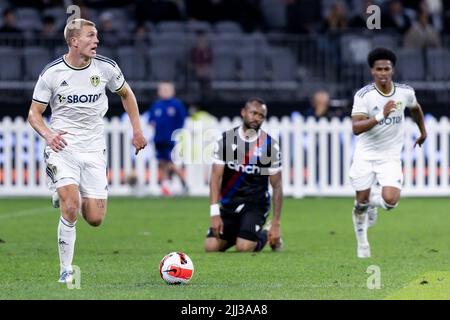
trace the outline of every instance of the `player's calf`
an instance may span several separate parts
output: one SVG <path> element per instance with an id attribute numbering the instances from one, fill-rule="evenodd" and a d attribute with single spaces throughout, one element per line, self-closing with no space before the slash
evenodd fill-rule
<path id="1" fill-rule="evenodd" d="M 85 220 L 92 226 L 96 227 L 101 225 L 104 219 L 106 212 L 106 199 L 83 198 L 82 207 L 82 214 Z"/>

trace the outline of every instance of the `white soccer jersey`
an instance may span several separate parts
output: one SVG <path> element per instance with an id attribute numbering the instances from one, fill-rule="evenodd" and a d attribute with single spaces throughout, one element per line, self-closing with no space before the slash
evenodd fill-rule
<path id="1" fill-rule="evenodd" d="M 381 121 L 373 128 L 357 136 L 356 141 L 356 147 L 354 155 L 354 159 L 376 160 L 387 159 L 400 159 L 404 141 L 404 112 L 405 108 L 413 108 L 418 105 L 413 88 L 405 84 L 393 83 L 392 92 L 386 95 L 379 91 L 373 83 L 362 88 L 355 94 L 352 112 L 352 116 L 357 115 L 364 115 L 371 118 L 383 110 L 386 103 L 390 100 L 396 101 L 396 110 L 387 116 L 387 118 Z"/>
<path id="2" fill-rule="evenodd" d="M 116 62 L 106 57 L 98 55 L 86 66 L 78 69 L 69 65 L 63 56 L 48 64 L 41 73 L 34 89 L 33 100 L 43 104 L 50 104 L 52 113 L 49 127 L 56 132 L 67 132 L 64 137 L 68 144 L 67 148 L 80 151 L 96 151 L 105 149 L 104 124 L 103 118 L 108 108 L 108 100 L 105 90 L 106 86 L 112 92 L 118 92 L 125 83 L 124 77 Z"/>

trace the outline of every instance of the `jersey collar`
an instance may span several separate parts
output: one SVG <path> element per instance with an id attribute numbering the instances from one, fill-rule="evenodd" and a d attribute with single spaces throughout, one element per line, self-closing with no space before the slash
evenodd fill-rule
<path id="1" fill-rule="evenodd" d="M 389 97 L 393 95 L 395 92 L 395 88 L 396 90 L 394 82 L 391 81 L 391 91 L 387 94 L 383 93 L 377 86 L 375 82 L 374 85 L 374 86 L 377 92 L 381 95 L 385 97 Z"/>
<path id="2" fill-rule="evenodd" d="M 79 70 L 83 70 L 89 67 L 92 61 L 92 60 L 91 58 L 89 62 L 86 66 L 79 68 L 75 67 L 69 64 L 66 60 L 65 55 L 63 55 L 63 60 L 67 67 L 71 68 L 71 69 L 79 71 Z"/>
<path id="3" fill-rule="evenodd" d="M 245 137 L 244 132 L 243 125 L 241 125 L 238 130 L 239 135 L 242 140 L 248 142 L 253 142 L 257 140 L 261 134 L 261 129 L 259 129 L 257 135 L 249 139 Z"/>

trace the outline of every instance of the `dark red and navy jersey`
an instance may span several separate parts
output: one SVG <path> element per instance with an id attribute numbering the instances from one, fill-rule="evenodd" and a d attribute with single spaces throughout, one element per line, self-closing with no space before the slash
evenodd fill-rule
<path id="1" fill-rule="evenodd" d="M 213 155 L 213 163 L 217 164 L 221 164 L 225 166 L 221 187 L 221 204 L 224 206 L 245 203 L 250 203 L 259 204 L 265 206 L 270 206 L 270 196 L 268 190 L 269 176 L 277 173 L 282 169 L 280 144 L 264 131 L 259 129 L 258 134 L 249 139 L 245 138 L 242 126 L 234 129 L 224 132 L 216 144 Z"/>

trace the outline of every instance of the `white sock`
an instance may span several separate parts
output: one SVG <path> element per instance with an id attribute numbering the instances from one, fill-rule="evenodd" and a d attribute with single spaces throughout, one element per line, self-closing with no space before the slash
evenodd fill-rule
<path id="1" fill-rule="evenodd" d="M 382 208 L 386 210 L 388 210 L 388 207 L 386 206 L 386 202 L 385 202 L 380 194 L 375 194 L 370 196 L 370 200 L 369 201 L 370 205 L 375 207 Z"/>
<path id="2" fill-rule="evenodd" d="M 353 210 L 352 216 L 354 227 L 355 235 L 359 246 L 360 245 L 368 245 L 367 229 L 368 227 L 368 216 L 367 212 L 365 212 L 361 214 L 355 214 Z"/>
<path id="3" fill-rule="evenodd" d="M 65 270 L 72 270 L 72 264 L 74 253 L 74 249 L 76 238 L 76 221 L 72 223 L 68 221 L 61 216 L 59 221 L 57 234 L 58 240 L 58 244 L 60 263 L 61 272 Z"/>

